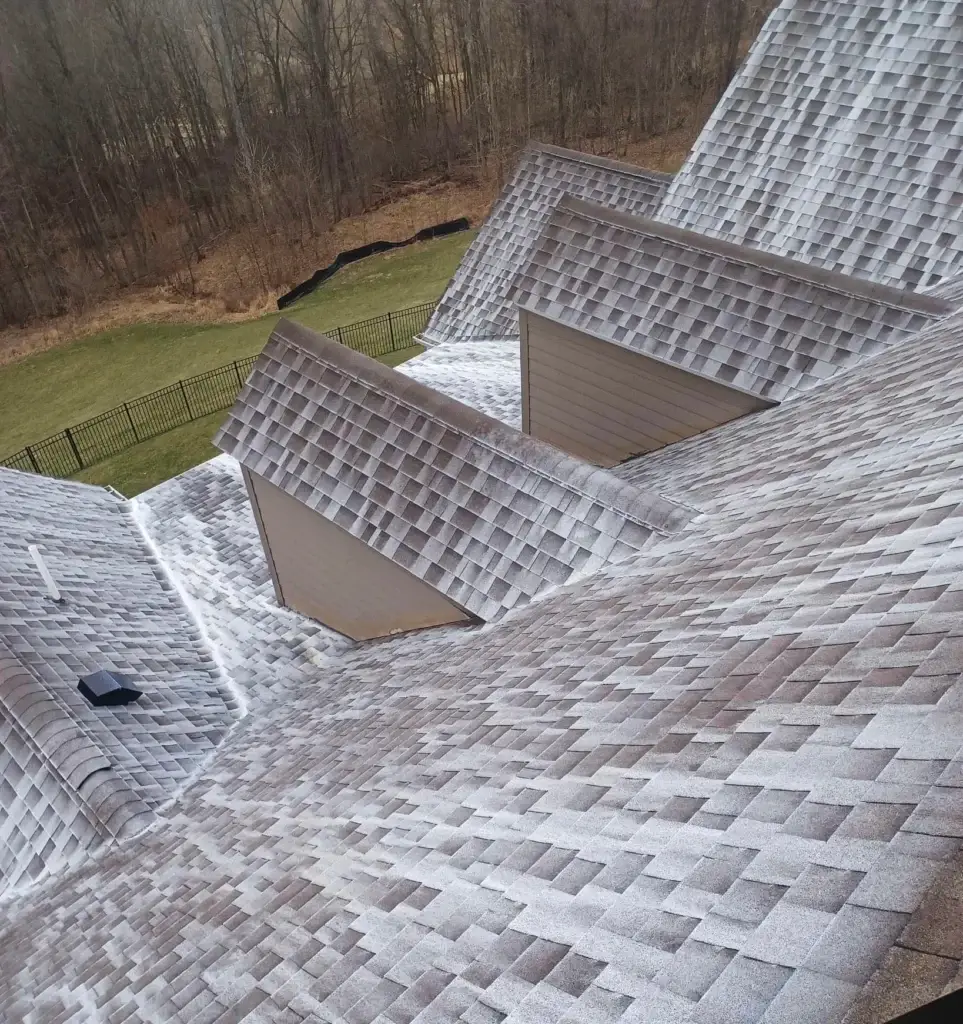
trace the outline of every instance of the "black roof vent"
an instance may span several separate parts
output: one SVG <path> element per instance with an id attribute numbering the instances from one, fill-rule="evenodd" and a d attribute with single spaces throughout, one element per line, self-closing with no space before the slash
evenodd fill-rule
<path id="1" fill-rule="evenodd" d="M 134 702 L 142 696 L 142 692 L 132 687 L 130 679 L 119 673 L 106 670 L 99 670 L 93 673 L 81 677 L 78 687 L 81 694 L 95 707 L 124 705 Z"/>

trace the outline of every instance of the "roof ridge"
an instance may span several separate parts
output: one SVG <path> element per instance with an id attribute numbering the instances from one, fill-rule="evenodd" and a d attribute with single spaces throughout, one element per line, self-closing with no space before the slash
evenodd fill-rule
<path id="1" fill-rule="evenodd" d="M 666 224 L 662 222 L 609 208 L 566 194 L 557 205 L 550 219 L 550 224 L 560 210 L 568 211 L 591 219 L 651 235 L 685 247 L 768 271 L 853 298 L 866 299 L 895 308 L 939 316 L 949 315 L 956 307 L 944 300 L 933 296 L 863 280 L 835 271 L 829 271 L 798 261 Z"/>
<path id="2" fill-rule="evenodd" d="M 501 456 L 511 458 L 537 471 L 550 480 L 584 496 L 608 505 L 611 509 L 660 534 L 671 533 L 700 510 L 657 493 L 644 491 L 606 470 L 588 464 L 468 406 L 343 345 L 327 336 L 282 317 L 271 337 L 327 363 L 334 353 L 338 371 L 394 401 L 399 401 L 420 413 L 429 415 L 455 429 L 470 434 L 476 442 Z M 641 500 L 646 502 L 648 510 L 656 515 L 646 515 L 636 507 Z M 518 449 L 528 449 L 542 456 L 546 462 L 527 457 L 529 452 Z M 557 471 L 562 466 L 571 467 L 573 475 L 565 475 Z M 585 485 L 590 478 L 596 484 L 592 490 Z"/>
<path id="3" fill-rule="evenodd" d="M 674 175 L 670 173 L 654 170 L 630 163 L 603 156 L 557 146 L 531 139 L 522 152 L 529 154 L 544 154 L 551 155 L 577 163 L 587 164 L 651 180 L 668 182 L 673 180 Z"/>

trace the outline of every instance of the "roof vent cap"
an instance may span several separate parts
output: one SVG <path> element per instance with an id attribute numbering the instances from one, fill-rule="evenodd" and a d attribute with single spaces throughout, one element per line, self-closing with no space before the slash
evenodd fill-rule
<path id="1" fill-rule="evenodd" d="M 119 673 L 107 670 L 98 670 L 80 678 L 78 689 L 91 705 L 96 707 L 125 705 L 137 701 L 143 693 L 132 686 L 130 678 Z"/>

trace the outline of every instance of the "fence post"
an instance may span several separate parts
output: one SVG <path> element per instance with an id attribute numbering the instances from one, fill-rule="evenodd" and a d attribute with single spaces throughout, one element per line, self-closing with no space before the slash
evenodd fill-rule
<path id="1" fill-rule="evenodd" d="M 353 345 L 347 345 L 344 327 L 338 326 L 332 332 L 340 344 L 362 351 L 371 348 L 373 344 L 379 345 L 383 337 L 376 329 L 386 321 L 383 315 L 348 325 L 348 330 L 354 330 Z M 401 343 L 395 331 L 395 320 L 402 318 L 403 336 L 410 345 L 411 335 L 406 333 L 411 327 L 412 317 L 419 313 L 426 322 L 435 306 L 434 302 L 386 314 L 392 351 Z M 109 416 L 126 415 L 135 444 L 158 435 L 150 432 L 144 437 L 139 432 L 129 403 L 125 402 L 106 413 L 93 419 L 99 424 Z M 81 454 L 73 432 L 77 427 L 88 425 L 91 421 L 65 428 L 61 433 L 65 436 L 80 469 L 87 465 Z M 16 458 L 25 457 L 35 473 L 43 474 L 33 447 L 28 445 L 16 454 Z M 185 380 L 181 378 L 178 382 L 189 421 L 196 417 L 190 403 Z M 154 399 L 162 393 L 165 398 L 171 394 L 172 385 L 136 400 L 141 404 Z M 233 365 L 239 389 L 243 387 L 244 379 L 241 372 L 241 360 L 234 360 Z M 58 434 L 44 439 L 40 444 L 60 439 Z M 149 417 L 144 424 L 151 431 Z M 226 364 L 217 371 L 226 370 L 230 364 Z M 161 433 L 174 427 L 162 428 Z M 92 451 L 94 459 L 100 454 Z"/>
<path id="2" fill-rule="evenodd" d="M 123 402 L 123 407 L 127 417 L 128 421 L 136 442 L 139 443 L 140 439 L 134 422 L 132 416 L 131 411 L 127 402 Z"/>
<path id="3" fill-rule="evenodd" d="M 193 415 L 186 390 L 184 380 L 182 379 L 178 381 L 178 382 L 182 395 L 189 420 L 193 419 Z"/>
<path id="4" fill-rule="evenodd" d="M 66 437 L 77 461 L 78 469 L 84 469 L 84 464 L 70 427 L 66 427 L 64 431 Z"/>

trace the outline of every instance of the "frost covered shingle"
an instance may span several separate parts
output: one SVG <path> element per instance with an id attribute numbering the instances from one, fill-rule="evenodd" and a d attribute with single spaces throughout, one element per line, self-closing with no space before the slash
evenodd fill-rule
<path id="1" fill-rule="evenodd" d="M 215 443 L 249 469 L 430 584 L 462 608 L 488 622 L 550 588 L 638 550 L 653 537 L 676 529 L 693 513 L 659 497 L 624 488 L 616 479 L 295 323 L 279 323 Z"/>
<path id="2" fill-rule="evenodd" d="M 238 716 L 238 703 L 203 641 L 200 631 L 145 542 L 126 503 L 100 489 L 0 468 L 0 894 L 81 859 L 85 850 L 151 822 L 154 810 L 172 796 L 213 751 Z M 92 708 L 76 689 L 80 675 L 107 667 L 131 676 L 145 694 L 130 708 Z M 64 600 L 59 604 L 49 596 L 28 549 L 38 544 Z"/>
<path id="3" fill-rule="evenodd" d="M 780 401 L 815 385 L 847 366 L 906 338 L 954 308 L 949 303 L 815 269 L 800 263 L 566 197 L 551 215 L 530 259 L 517 277 L 513 297 L 523 308 L 589 334 L 766 399 Z"/>
<path id="4" fill-rule="evenodd" d="M 470 1021 L 491 1019 L 710 1022 L 733 1019 L 876 1023 L 959 985 L 963 740 L 958 625 L 963 604 L 963 316 L 956 315 L 774 409 L 648 456 L 623 471 L 645 486 L 669 489 L 704 511 L 677 532 L 483 630 L 412 636 L 357 648 L 303 669 L 287 692 L 230 735 L 210 768 L 149 834 L 8 908 L 0 920 L 0 1012 L 15 1021 L 41 1010 L 52 1019 L 238 1020 L 337 1019 Z M 184 516 L 205 517 L 209 499 L 198 484 L 182 490 Z M 289 670 L 279 649 L 276 673 Z"/>

